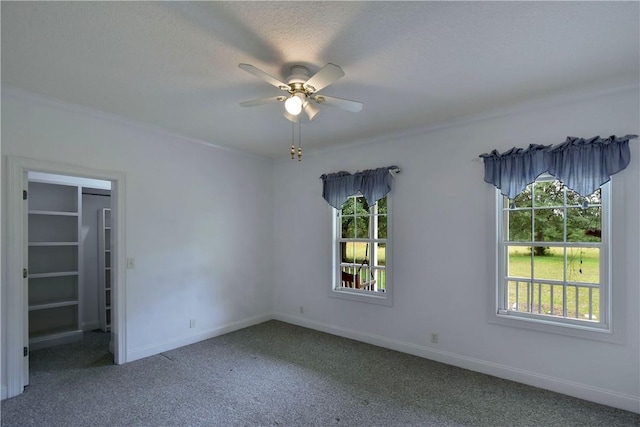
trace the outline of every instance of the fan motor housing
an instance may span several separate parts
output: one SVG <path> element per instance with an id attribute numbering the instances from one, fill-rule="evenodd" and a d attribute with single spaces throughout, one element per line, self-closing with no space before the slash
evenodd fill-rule
<path id="1" fill-rule="evenodd" d="M 309 79 L 309 71 L 307 67 L 300 65 L 295 65 L 291 67 L 291 75 L 287 80 L 287 84 L 291 85 L 296 83 L 300 83 L 300 86 Z"/>

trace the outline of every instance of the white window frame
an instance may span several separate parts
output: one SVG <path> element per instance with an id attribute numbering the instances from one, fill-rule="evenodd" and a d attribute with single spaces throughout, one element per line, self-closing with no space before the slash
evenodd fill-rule
<path id="1" fill-rule="evenodd" d="M 387 236 L 384 240 L 386 245 L 385 258 L 385 292 L 377 292 L 359 289 L 347 288 L 343 288 L 341 275 L 342 267 L 340 247 L 342 225 L 340 222 L 340 210 L 331 207 L 332 217 L 332 279 L 329 296 L 354 301 L 391 306 L 392 304 L 392 237 L 392 199 L 390 193 L 386 194 L 387 204 Z M 370 234 L 368 239 L 361 240 L 369 242 L 371 249 L 377 240 L 372 238 L 371 233 L 373 228 L 370 226 Z"/>
<path id="2" fill-rule="evenodd" d="M 513 311 L 508 306 L 508 260 L 507 253 L 509 245 L 505 239 L 506 227 L 503 213 L 506 199 L 496 188 L 496 276 L 494 316 L 493 320 L 500 324 L 574 336 L 609 341 L 616 341 L 612 337 L 612 310 L 611 261 L 610 257 L 611 249 L 610 237 L 611 233 L 610 219 L 611 215 L 611 183 L 607 182 L 601 186 L 601 241 L 598 245 L 600 252 L 600 317 L 597 322 L 589 322 L 576 319 L 551 316 L 542 314 Z M 553 176 L 545 174 L 535 181 L 554 180 Z M 559 247 L 580 247 L 579 244 L 566 243 Z"/>

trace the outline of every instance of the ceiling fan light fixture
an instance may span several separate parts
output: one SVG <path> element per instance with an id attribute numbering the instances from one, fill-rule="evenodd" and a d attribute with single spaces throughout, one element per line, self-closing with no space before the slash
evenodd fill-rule
<path id="1" fill-rule="evenodd" d="M 284 117 L 288 120 L 295 123 L 296 122 L 297 122 L 300 117 L 298 114 L 298 116 L 290 114 L 290 113 L 285 110 L 284 113 Z"/>
<path id="2" fill-rule="evenodd" d="M 293 160 L 297 156 L 299 162 L 302 158 L 301 135 L 302 110 L 311 122 L 320 111 L 318 104 L 326 104 L 338 107 L 351 112 L 358 112 L 362 110 L 362 102 L 316 94 L 346 74 L 338 65 L 328 63 L 309 78 L 309 71 L 306 67 L 299 65 L 291 66 L 291 74 L 285 83 L 257 68 L 249 64 L 240 63 L 238 67 L 287 93 L 280 96 L 239 103 L 240 105 L 249 107 L 274 102 L 284 102 L 283 116 L 292 123 L 292 137 L 290 155 Z M 298 123 L 298 145 L 296 151 L 295 136 L 295 123 Z"/>
<path id="3" fill-rule="evenodd" d="M 285 108 L 288 113 L 295 116 L 299 115 L 301 113 L 304 102 L 306 102 L 305 95 L 302 93 L 295 93 L 289 98 L 285 102 Z"/>
<path id="4" fill-rule="evenodd" d="M 319 112 L 320 111 L 318 107 L 311 102 L 307 100 L 303 106 L 303 109 L 311 122 L 314 118 Z"/>

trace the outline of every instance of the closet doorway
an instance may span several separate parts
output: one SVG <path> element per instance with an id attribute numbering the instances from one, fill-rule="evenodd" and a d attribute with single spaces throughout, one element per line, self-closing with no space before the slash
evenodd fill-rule
<path id="1" fill-rule="evenodd" d="M 124 281 L 123 266 L 123 199 L 124 177 L 121 173 L 89 170 L 83 168 L 21 158 L 8 158 L 8 203 L 9 241 L 7 301 L 8 313 L 7 398 L 22 393 L 29 380 L 29 351 L 38 351 L 38 357 L 72 346 L 84 345 L 83 336 L 94 347 L 98 344 L 104 346 L 105 360 L 118 364 L 125 363 L 124 310 L 119 291 Z"/>
<path id="2" fill-rule="evenodd" d="M 27 288 L 29 335 L 29 351 L 82 340 L 84 334 L 93 331 L 110 333 L 111 319 L 111 231 L 110 223 L 111 203 L 111 182 L 76 177 L 34 172 L 28 172 L 27 254 L 28 278 Z"/>
<path id="3" fill-rule="evenodd" d="M 54 369 L 82 368 L 99 364 L 113 364 L 113 357 L 109 352 L 110 346 L 112 285 L 111 264 L 112 249 L 111 228 L 111 182 L 107 181 L 35 172 L 28 172 L 27 223 L 28 266 L 27 285 L 30 377 L 38 372 Z"/>

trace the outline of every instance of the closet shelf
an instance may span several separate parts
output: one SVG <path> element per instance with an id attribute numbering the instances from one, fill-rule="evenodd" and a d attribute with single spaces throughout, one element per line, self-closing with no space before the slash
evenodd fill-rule
<path id="1" fill-rule="evenodd" d="M 42 247 L 65 246 L 76 246 L 80 243 L 76 242 L 29 242 L 29 246 L 33 247 L 37 246 Z"/>
<path id="2" fill-rule="evenodd" d="M 34 210 L 29 210 L 28 213 L 30 215 L 39 215 L 60 216 L 76 216 L 74 217 L 80 216 L 78 212 L 56 211 Z"/>
<path id="3" fill-rule="evenodd" d="M 45 278 L 55 277 L 68 276 L 72 276 L 79 275 L 79 271 L 67 271 L 63 272 L 59 272 L 39 273 L 30 273 L 29 276 L 30 279 Z"/>
<path id="4" fill-rule="evenodd" d="M 29 307 L 29 311 L 32 311 L 49 309 L 68 306 L 78 305 L 79 302 L 76 300 L 68 300 L 66 301 L 60 301 L 47 303 L 43 304 L 31 305 Z"/>

